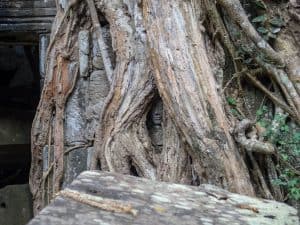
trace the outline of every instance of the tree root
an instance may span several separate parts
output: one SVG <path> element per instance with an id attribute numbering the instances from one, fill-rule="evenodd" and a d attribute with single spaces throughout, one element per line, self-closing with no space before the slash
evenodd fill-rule
<path id="1" fill-rule="evenodd" d="M 277 63 L 278 64 L 282 67 L 284 67 L 285 63 L 281 55 L 274 50 L 258 33 L 252 25 L 249 20 L 239 0 L 218 0 L 218 2 L 226 11 L 231 19 L 233 19 L 239 26 L 243 31 L 253 42 L 257 47 L 261 51 L 272 61 Z"/>
<path id="2" fill-rule="evenodd" d="M 87 148 L 92 146 L 92 145 L 90 142 L 89 144 L 85 144 L 73 146 L 65 150 L 64 153 L 66 155 L 70 153 L 71 152 L 76 149 L 81 148 L 87 149 Z"/>
<path id="3" fill-rule="evenodd" d="M 258 181 L 261 191 L 265 198 L 270 199 L 274 199 L 267 184 L 259 166 L 257 162 L 252 153 L 248 151 L 247 154 L 249 157 L 253 167 L 254 171 L 254 175 L 256 175 L 259 181 L 259 183 Z"/>
<path id="4" fill-rule="evenodd" d="M 284 70 L 286 63 L 282 55 L 274 50 L 258 33 L 250 22 L 242 6 L 238 0 L 228 1 L 230 0 L 218 0 L 218 3 L 224 8 L 231 19 L 242 29 L 243 33 L 243 38 L 234 37 L 234 34 L 230 34 L 236 42 L 234 43 L 239 43 L 239 46 L 246 46 L 251 49 L 249 53 L 258 65 L 262 68 L 277 82 L 287 101 L 291 110 L 288 110 L 289 112 L 296 120 L 299 124 L 300 118 L 300 98 L 297 87 L 293 83 L 290 78 L 289 74 Z M 281 107 L 287 109 L 286 105 L 281 103 L 268 93 L 267 95 L 277 102 L 277 104 L 280 103 Z M 252 82 L 259 86 L 261 90 L 263 86 L 258 83 L 254 80 L 247 76 Z M 249 39 L 254 43 L 254 45 L 249 45 Z M 253 46 L 255 46 L 255 50 L 253 50 Z M 263 56 L 263 59 L 258 56 Z M 287 71 L 291 70 L 288 67 Z M 258 53 L 255 51 L 257 49 Z"/>
<path id="5" fill-rule="evenodd" d="M 69 189 L 66 189 L 59 192 L 58 195 L 63 197 L 68 198 L 81 203 L 107 211 L 118 213 L 125 213 L 130 214 L 134 216 L 137 216 L 138 212 L 138 210 L 134 209 L 130 204 L 126 204 L 123 202 L 117 200 L 107 199 L 101 197 L 88 194 L 84 193 L 80 193 L 80 192 Z"/>
<path id="6" fill-rule="evenodd" d="M 89 8 L 92 20 L 93 26 L 95 30 L 97 38 L 98 46 L 100 50 L 102 57 L 103 62 L 107 78 L 110 84 L 112 83 L 113 75 L 113 69 L 111 61 L 109 55 L 108 51 L 108 47 L 105 42 L 103 36 L 103 34 L 99 20 L 95 5 L 94 0 L 86 0 L 87 3 Z"/>
<path id="7" fill-rule="evenodd" d="M 275 149 L 273 145 L 269 143 L 262 142 L 255 139 L 248 139 L 245 134 L 246 130 L 251 127 L 254 123 L 248 119 L 245 119 L 241 121 L 235 129 L 235 138 L 238 143 L 242 146 L 249 152 L 255 152 L 265 154 L 275 154 Z"/>
<path id="8" fill-rule="evenodd" d="M 292 117 L 296 120 L 298 120 L 297 114 L 296 116 L 294 112 L 285 102 L 282 101 L 282 100 L 275 96 L 275 94 L 270 91 L 259 81 L 255 78 L 255 76 L 257 73 L 258 72 L 246 71 L 244 73 L 249 80 L 259 89 L 264 93 L 265 93 L 268 98 L 276 105 L 277 105 L 290 115 Z"/>

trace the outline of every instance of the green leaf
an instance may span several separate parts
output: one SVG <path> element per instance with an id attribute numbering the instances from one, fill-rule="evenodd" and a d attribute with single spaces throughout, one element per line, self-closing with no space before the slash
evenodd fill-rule
<path id="1" fill-rule="evenodd" d="M 264 113 L 262 109 L 258 109 L 260 110 L 257 110 L 256 115 L 258 116 L 262 116 Z"/>
<path id="2" fill-rule="evenodd" d="M 256 0 L 256 2 L 255 2 L 257 6 L 261 8 L 266 10 L 267 8 L 267 7 L 263 0 Z"/>
<path id="3" fill-rule="evenodd" d="M 277 185 L 276 186 L 282 185 L 282 186 L 286 185 L 286 182 L 285 182 L 280 179 L 275 179 L 271 181 L 273 185 Z"/>
<path id="4" fill-rule="evenodd" d="M 295 187 L 290 189 L 290 193 L 289 194 L 291 198 L 297 201 L 300 200 L 300 188 L 297 188 Z"/>
<path id="5" fill-rule="evenodd" d="M 228 104 L 234 106 L 236 106 L 237 102 L 235 101 L 237 100 L 231 97 L 228 97 L 227 100 Z"/>
<path id="6" fill-rule="evenodd" d="M 282 27 L 284 24 L 284 20 L 283 19 L 279 17 L 276 17 L 274 18 L 269 21 L 270 23 L 271 24 L 278 27 Z"/>
<path id="7" fill-rule="evenodd" d="M 289 157 L 287 154 L 282 154 L 282 156 L 281 154 L 282 158 L 284 161 L 288 161 Z"/>
<path id="8" fill-rule="evenodd" d="M 288 125 L 284 125 L 279 129 L 284 132 L 288 132 L 289 130 L 289 126 Z"/>
<path id="9" fill-rule="evenodd" d="M 299 180 L 295 178 L 296 179 L 292 179 L 288 181 L 288 187 L 295 187 L 299 184 Z"/>
<path id="10" fill-rule="evenodd" d="M 300 132 L 296 132 L 296 134 L 295 132 L 293 138 L 295 142 L 300 142 Z"/>
<path id="11" fill-rule="evenodd" d="M 264 34 L 268 33 L 268 30 L 266 28 L 262 27 L 258 27 L 257 30 L 258 32 Z"/>
<path id="12" fill-rule="evenodd" d="M 264 14 L 259 16 L 258 16 L 252 19 L 252 22 L 255 23 L 265 22 L 267 19 L 267 18 L 266 14 Z"/>

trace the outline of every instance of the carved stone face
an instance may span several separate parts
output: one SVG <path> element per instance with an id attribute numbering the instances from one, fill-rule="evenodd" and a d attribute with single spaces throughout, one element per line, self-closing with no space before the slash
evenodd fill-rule
<path id="1" fill-rule="evenodd" d="M 163 106 L 162 101 L 158 101 L 153 107 L 151 111 L 151 120 L 154 125 L 161 125 L 162 121 L 163 111 Z"/>

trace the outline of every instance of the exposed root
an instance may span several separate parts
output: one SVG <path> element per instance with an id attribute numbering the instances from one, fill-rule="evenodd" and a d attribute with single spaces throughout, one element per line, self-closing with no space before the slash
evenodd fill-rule
<path id="1" fill-rule="evenodd" d="M 137 216 L 138 212 L 138 210 L 134 209 L 131 205 L 117 200 L 110 199 L 106 199 L 101 197 L 83 193 L 69 189 L 66 189 L 61 191 L 56 195 L 71 199 L 78 202 L 103 210 L 118 213 L 126 213 L 130 214 L 134 216 Z"/>
<path id="2" fill-rule="evenodd" d="M 90 144 L 86 144 L 78 145 L 70 147 L 64 151 L 65 156 L 66 155 L 73 151 L 74 150 L 79 149 L 77 148 L 82 148 L 87 149 L 87 148 L 92 146 L 91 142 Z"/>
<path id="3" fill-rule="evenodd" d="M 228 31 L 235 42 L 239 47 L 243 46 L 251 49 L 249 53 L 258 65 L 268 73 L 277 83 L 283 93 L 288 103 L 288 107 L 277 99 L 263 88 L 256 80 L 246 74 L 248 79 L 249 79 L 258 87 L 262 90 L 270 97 L 275 101 L 275 104 L 280 104 L 285 110 L 289 112 L 298 123 L 300 122 L 300 99 L 298 87 L 294 84 L 290 78 L 292 75 L 287 72 L 291 71 L 295 71 L 290 68 L 289 64 L 285 61 L 283 56 L 272 48 L 258 33 L 250 22 L 243 8 L 238 0 L 228 1 L 230 0 L 218 0 L 218 2 L 226 11 L 229 16 L 235 23 L 230 24 L 230 26 L 237 26 L 243 30 L 242 38 L 238 38 L 234 35 L 229 27 Z M 288 64 L 288 68 L 284 67 Z M 254 43 L 251 46 L 251 41 Z M 255 48 L 253 49 L 253 45 Z M 263 60 L 261 56 L 263 56 Z"/>
<path id="4" fill-rule="evenodd" d="M 263 197 L 269 199 L 274 199 L 267 184 L 259 166 L 257 162 L 252 153 L 253 152 L 247 152 L 247 153 L 249 157 L 254 170 L 253 173 L 255 177 L 256 175 L 259 181 L 258 184 L 259 185 L 261 194 L 263 194 Z"/>
<path id="5" fill-rule="evenodd" d="M 101 52 L 103 62 L 106 73 L 107 78 L 111 85 L 112 82 L 113 76 L 113 69 L 111 61 L 109 55 L 108 51 L 108 47 L 105 42 L 103 36 L 102 28 L 101 27 L 96 9 L 95 5 L 94 0 L 86 0 L 87 3 L 89 8 L 92 20 L 93 26 L 94 27 L 97 38 L 98 45 Z"/>
<path id="6" fill-rule="evenodd" d="M 243 31 L 253 42 L 257 47 L 259 49 L 270 59 L 283 67 L 284 67 L 285 63 L 281 55 L 274 50 L 258 33 L 252 25 L 249 20 L 239 0 L 218 0 L 217 2 L 223 7 L 231 18 L 232 19 L 236 22 Z"/>
<path id="7" fill-rule="evenodd" d="M 276 105 L 277 105 L 290 115 L 292 117 L 296 120 L 298 120 L 297 115 L 295 115 L 294 111 L 284 102 L 276 96 L 275 97 L 275 93 L 273 93 L 266 88 L 263 84 L 255 78 L 255 76 L 256 72 L 254 72 L 250 71 L 250 72 L 247 71 L 244 73 L 249 80 L 259 89 L 264 93 L 265 93 L 268 98 Z"/>
<path id="8" fill-rule="evenodd" d="M 262 142 L 255 139 L 251 139 L 247 138 L 245 133 L 247 129 L 251 127 L 254 123 L 248 119 L 244 119 L 239 123 L 235 129 L 235 137 L 236 141 L 248 151 L 251 152 L 256 152 L 266 154 L 275 154 L 275 149 L 273 145 L 269 143 Z"/>

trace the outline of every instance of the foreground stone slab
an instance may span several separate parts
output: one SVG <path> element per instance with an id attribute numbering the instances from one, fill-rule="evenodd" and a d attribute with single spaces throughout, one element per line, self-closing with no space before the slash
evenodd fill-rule
<path id="1" fill-rule="evenodd" d="M 32 220 L 28 225 L 71 225 L 75 224 L 94 225 L 124 225 L 128 224 L 155 225 L 163 224 L 174 225 L 192 225 L 196 224 L 207 225 L 219 224 L 234 225 L 244 225 L 248 224 L 255 225 L 299 225 L 299 220 L 296 209 L 282 203 L 261 199 L 248 197 L 231 193 L 210 185 L 205 185 L 196 187 L 152 181 L 145 179 L 113 173 L 90 171 L 82 173 L 68 188 L 60 192 L 53 202 L 47 207 L 41 211 L 39 215 Z"/>
<path id="2" fill-rule="evenodd" d="M 10 185 L 0 189 L 0 225 L 23 225 L 27 223 L 32 217 L 32 200 L 31 195 L 28 184 L 21 185 Z"/>

